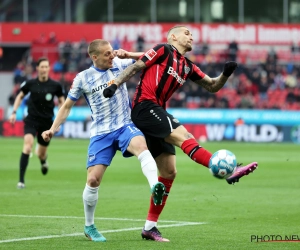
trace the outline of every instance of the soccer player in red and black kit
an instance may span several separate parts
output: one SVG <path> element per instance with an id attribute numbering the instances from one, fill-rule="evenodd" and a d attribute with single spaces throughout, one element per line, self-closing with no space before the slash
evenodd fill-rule
<path id="1" fill-rule="evenodd" d="M 120 85 L 141 70 L 143 70 L 139 84 L 136 89 L 131 117 L 136 126 L 143 132 L 146 138 L 148 147 L 156 161 L 160 175 L 158 180 L 166 186 L 166 194 L 163 200 L 163 204 L 159 206 L 154 206 L 153 202 L 151 201 L 145 226 L 142 232 L 142 238 L 158 241 L 170 241 L 167 239 L 163 238 L 157 228 L 157 224 L 158 218 L 162 211 L 176 175 L 175 154 L 175 146 L 179 147 L 194 161 L 204 166 L 208 167 L 212 154 L 203 148 L 178 120 L 166 111 L 166 103 L 173 93 L 189 79 L 200 86 L 213 93 L 221 89 L 224 85 L 229 77 L 237 67 L 237 63 L 232 61 L 225 63 L 223 72 L 217 78 L 212 78 L 204 73 L 192 62 L 183 55 L 192 50 L 192 44 L 193 40 L 191 32 L 184 26 L 176 26 L 169 30 L 167 37 L 168 44 L 159 44 L 147 52 L 135 63 L 122 72 L 115 80 L 114 84 L 107 88 L 103 92 L 105 97 L 111 97 Z M 257 167 L 257 162 L 255 162 L 243 167 L 237 167 L 236 170 L 226 181 L 230 184 L 238 182 L 241 177 L 254 171 Z"/>
<path id="2" fill-rule="evenodd" d="M 30 155 L 34 142 L 34 138 L 36 135 L 38 144 L 37 153 L 41 163 L 41 170 L 44 175 L 48 173 L 48 164 L 46 160 L 47 156 L 47 148 L 50 142 L 45 142 L 41 135 L 43 131 L 48 130 L 51 126 L 53 121 L 55 104 L 54 103 L 54 96 L 57 96 L 58 100 L 58 105 L 61 106 L 65 101 L 63 88 L 61 84 L 49 78 L 49 73 L 50 67 L 48 58 L 39 58 L 36 68 L 38 77 L 24 82 L 21 84 L 20 91 L 15 100 L 13 107 L 13 111 L 9 119 L 12 124 L 14 124 L 16 120 L 16 112 L 21 103 L 23 98 L 29 93 L 30 93 L 29 99 L 27 104 L 28 106 L 28 115 L 24 120 L 24 140 L 22 153 L 20 159 L 20 166 L 19 180 L 17 187 L 21 189 L 25 187 L 25 182 L 24 178 Z"/>

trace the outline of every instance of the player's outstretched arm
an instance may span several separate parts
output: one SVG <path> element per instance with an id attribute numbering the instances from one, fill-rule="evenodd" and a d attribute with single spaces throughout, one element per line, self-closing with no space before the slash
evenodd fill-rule
<path id="1" fill-rule="evenodd" d="M 143 52 L 129 52 L 125 50 L 121 49 L 119 49 L 114 51 L 114 55 L 121 59 L 132 59 L 137 60 L 145 53 Z"/>
<path id="2" fill-rule="evenodd" d="M 225 84 L 227 80 L 237 67 L 237 63 L 232 61 L 230 61 L 225 63 L 223 72 L 217 77 L 215 78 L 210 78 L 210 77 L 206 75 L 203 79 L 195 81 L 195 83 L 196 83 L 204 88 L 208 91 L 212 93 L 214 93 L 220 90 Z"/>
<path id="3" fill-rule="evenodd" d="M 115 79 L 114 84 L 111 84 L 108 88 L 104 89 L 103 93 L 104 97 L 108 98 L 112 97 L 119 86 L 128 80 L 138 72 L 143 69 L 146 68 L 146 64 L 141 60 L 138 60 L 133 64 L 128 67 Z"/>
<path id="4" fill-rule="evenodd" d="M 16 98 L 15 99 L 14 103 L 13 108 L 12 114 L 10 115 L 9 120 L 11 124 L 14 124 L 16 120 L 16 114 L 17 110 L 21 103 L 23 98 L 24 98 L 25 94 L 24 95 L 23 91 L 20 91 Z"/>
<path id="5" fill-rule="evenodd" d="M 42 135 L 42 136 L 45 141 L 49 141 L 53 136 L 58 129 L 61 124 L 65 121 L 69 114 L 71 109 L 73 106 L 75 102 L 73 101 L 69 98 L 68 97 L 59 110 L 55 119 L 50 129 L 43 132 Z"/>

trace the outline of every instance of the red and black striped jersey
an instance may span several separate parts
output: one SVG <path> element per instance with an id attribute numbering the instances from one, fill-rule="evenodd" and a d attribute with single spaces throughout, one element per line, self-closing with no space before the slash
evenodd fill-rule
<path id="1" fill-rule="evenodd" d="M 175 47 L 169 44 L 159 44 L 148 51 L 142 56 L 140 58 L 146 65 L 146 67 L 141 74 L 139 83 L 136 89 L 133 101 L 133 106 L 142 101 L 149 100 L 165 108 L 166 108 L 166 103 L 173 93 L 185 83 L 187 79 L 194 81 L 204 78 L 205 74 L 191 61 L 179 53 Z"/>

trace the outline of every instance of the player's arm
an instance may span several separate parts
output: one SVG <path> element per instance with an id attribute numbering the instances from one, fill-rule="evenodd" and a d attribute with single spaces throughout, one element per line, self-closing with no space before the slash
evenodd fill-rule
<path id="1" fill-rule="evenodd" d="M 224 70 L 223 71 L 218 77 L 214 78 L 212 78 L 207 75 L 204 76 L 204 78 L 197 80 L 193 81 L 197 84 L 201 86 L 211 93 L 214 93 L 218 91 L 224 86 L 227 81 L 227 80 L 236 68 L 237 67 L 237 63 L 235 62 L 226 62 L 224 66 Z"/>
<path id="2" fill-rule="evenodd" d="M 221 75 L 215 78 L 210 78 L 210 77 L 206 75 L 203 79 L 195 81 L 195 83 L 204 88 L 208 91 L 212 93 L 214 93 L 220 90 L 225 84 L 228 78 L 222 74 Z"/>
<path id="3" fill-rule="evenodd" d="M 141 60 L 138 60 L 133 64 L 126 68 L 115 80 L 113 84 L 108 87 L 109 88 L 104 89 L 103 93 L 104 97 L 108 98 L 112 97 L 119 86 L 128 80 L 138 72 L 145 68 L 146 68 L 146 64 Z"/>
<path id="4" fill-rule="evenodd" d="M 121 59 L 132 59 L 137 60 L 145 53 L 143 52 L 129 52 L 125 50 L 121 49 L 119 49 L 114 51 L 115 56 L 119 57 Z"/>
<path id="5" fill-rule="evenodd" d="M 61 124 L 64 123 L 70 112 L 75 102 L 76 101 L 73 101 L 69 98 L 67 98 L 59 110 L 51 127 L 49 130 L 43 132 L 42 135 L 42 136 L 45 141 L 49 141 L 53 136 L 58 129 Z"/>
<path id="6" fill-rule="evenodd" d="M 13 107 L 13 110 L 11 115 L 9 119 L 10 123 L 14 124 L 16 120 L 16 114 L 17 110 L 20 105 L 22 101 L 25 96 L 24 92 L 22 91 L 21 90 L 15 99 Z"/>
<path id="7" fill-rule="evenodd" d="M 60 96 L 59 98 L 58 96 L 58 108 L 60 109 L 64 103 L 65 101 L 65 97 L 64 96 Z"/>

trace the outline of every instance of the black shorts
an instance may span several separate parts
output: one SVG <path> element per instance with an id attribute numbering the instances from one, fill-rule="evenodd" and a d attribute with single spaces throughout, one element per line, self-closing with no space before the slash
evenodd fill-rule
<path id="1" fill-rule="evenodd" d="M 132 111 L 131 116 L 133 122 L 144 134 L 146 139 L 147 145 L 153 157 L 155 158 L 164 152 L 176 155 L 175 154 L 175 149 L 174 145 L 165 142 L 164 138 L 170 135 L 172 131 L 181 125 L 180 122 L 159 105 L 154 103 L 150 101 L 144 101 L 135 105 Z"/>
<path id="2" fill-rule="evenodd" d="M 50 141 L 49 142 L 45 142 L 42 137 L 41 135 L 44 131 L 49 129 L 51 126 L 53 121 L 51 120 L 38 120 L 34 118 L 26 116 L 28 117 L 24 118 L 24 134 L 32 134 L 34 137 L 37 136 L 37 140 L 40 145 L 47 146 L 49 145 Z"/>

